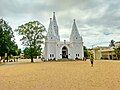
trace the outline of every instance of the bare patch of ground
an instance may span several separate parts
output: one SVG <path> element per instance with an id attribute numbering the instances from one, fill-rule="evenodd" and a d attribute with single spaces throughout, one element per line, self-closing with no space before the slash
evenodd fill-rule
<path id="1" fill-rule="evenodd" d="M 120 62 L 118 61 L 95 61 L 94 66 L 95 67 L 90 67 L 90 62 L 88 61 L 73 61 L 69 62 L 65 61 L 66 62 L 46 62 L 30 63 L 14 64 L 9 64 L 1 65 L 0 68 L 0 90 L 120 90 Z"/>

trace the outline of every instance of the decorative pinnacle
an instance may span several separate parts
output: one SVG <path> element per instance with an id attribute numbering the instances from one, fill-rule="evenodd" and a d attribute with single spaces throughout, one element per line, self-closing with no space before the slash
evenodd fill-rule
<path id="1" fill-rule="evenodd" d="M 55 12 L 53 12 L 53 17 L 55 17 Z"/>
<path id="2" fill-rule="evenodd" d="M 74 21 L 75 23 L 75 19 L 73 19 Z"/>

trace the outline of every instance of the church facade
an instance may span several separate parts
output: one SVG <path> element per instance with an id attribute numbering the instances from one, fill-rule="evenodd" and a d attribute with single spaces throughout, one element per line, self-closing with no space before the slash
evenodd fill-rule
<path id="1" fill-rule="evenodd" d="M 75 20 L 74 18 L 71 34 L 69 40 L 69 42 L 65 40 L 64 41 L 60 41 L 59 31 L 55 15 L 55 12 L 53 12 L 53 18 L 50 18 L 50 22 L 47 34 L 45 40 L 44 55 L 45 60 L 54 59 L 56 60 L 61 59 L 83 59 L 84 55 L 83 46 L 83 40 L 78 31 Z"/>

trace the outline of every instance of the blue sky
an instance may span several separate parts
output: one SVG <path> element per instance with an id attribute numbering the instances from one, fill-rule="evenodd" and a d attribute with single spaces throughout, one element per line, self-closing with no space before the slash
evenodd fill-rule
<path id="1" fill-rule="evenodd" d="M 120 41 L 120 4 L 119 6 L 120 0 L 0 0 L 0 18 L 4 18 L 14 30 L 15 29 L 20 25 L 30 21 L 37 20 L 41 23 L 48 29 L 49 22 L 49 18 L 52 17 L 52 12 L 56 11 L 56 16 L 59 28 L 59 32 L 62 42 L 65 38 L 67 41 L 69 37 L 71 32 L 72 27 L 73 19 L 76 19 L 76 21 L 80 35 L 82 36 L 84 41 L 84 45 L 88 47 L 88 48 L 95 44 L 98 46 L 99 45 L 106 45 L 106 46 L 110 43 L 104 43 L 106 42 L 110 42 L 110 40 Z M 19 46 L 19 48 L 22 48 L 21 42 L 19 41 L 20 37 L 21 36 L 15 35 L 16 41 L 16 42 Z"/>

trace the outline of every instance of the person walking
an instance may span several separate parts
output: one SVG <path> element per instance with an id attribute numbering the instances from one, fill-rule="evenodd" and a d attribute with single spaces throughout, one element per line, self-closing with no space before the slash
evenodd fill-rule
<path id="1" fill-rule="evenodd" d="M 92 53 L 90 56 L 91 67 L 93 67 L 94 58 Z"/>

